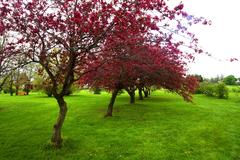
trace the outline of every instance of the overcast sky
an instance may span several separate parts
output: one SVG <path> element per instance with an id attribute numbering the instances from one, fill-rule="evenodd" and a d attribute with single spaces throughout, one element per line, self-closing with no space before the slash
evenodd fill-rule
<path id="1" fill-rule="evenodd" d="M 190 69 L 189 72 L 203 75 L 205 77 L 214 77 L 221 74 L 226 75 L 232 74 L 240 78 L 240 61 L 236 62 L 228 62 L 225 60 L 232 57 L 236 57 L 240 58 L 240 42 L 239 38 L 240 36 L 240 0 L 230 0 L 226 1 L 222 0 L 183 0 L 184 4 L 184 10 L 193 15 L 198 16 L 202 16 L 212 21 L 212 26 L 202 26 L 200 25 L 192 27 L 191 30 L 196 34 L 199 39 L 199 43 L 202 48 L 206 51 L 213 55 L 209 57 L 205 55 L 201 55 L 196 58 L 196 63 L 189 65 Z M 175 0 L 176 2 L 179 0 Z"/>

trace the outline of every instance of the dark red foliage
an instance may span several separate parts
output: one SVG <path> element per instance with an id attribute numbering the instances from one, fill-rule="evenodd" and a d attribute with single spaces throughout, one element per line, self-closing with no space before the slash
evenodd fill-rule
<path id="1" fill-rule="evenodd" d="M 118 44 L 121 46 L 117 47 L 117 51 L 112 50 L 106 53 L 105 53 L 108 60 L 99 57 L 93 65 L 97 63 L 102 63 L 103 65 L 99 68 L 94 71 L 90 72 L 83 77 L 80 82 L 81 85 L 87 85 L 92 88 L 99 87 L 104 88 L 110 91 L 118 89 L 124 89 L 132 86 L 136 86 L 140 84 L 140 82 L 142 86 L 156 86 L 159 88 L 165 88 L 171 91 L 179 94 L 184 97 L 185 100 L 190 101 L 192 97 L 191 95 L 194 91 L 198 84 L 197 80 L 192 77 L 186 76 L 186 71 L 185 67 L 186 63 L 181 59 L 181 52 L 178 50 L 174 51 L 165 49 L 158 46 L 147 45 L 135 46 L 122 45 Z M 90 66 L 91 69 L 95 66 Z"/>
<path id="2" fill-rule="evenodd" d="M 54 128 L 54 133 L 52 139 L 53 144 L 60 147 L 62 141 L 61 134 L 61 130 L 67 110 L 67 105 L 63 98 L 73 83 L 80 80 L 82 83 L 91 85 L 102 86 L 110 91 L 118 84 L 120 88 L 133 84 L 137 80 L 146 85 L 157 85 L 176 92 L 189 99 L 189 94 L 194 87 L 193 83 L 189 84 L 189 79 L 185 74 L 185 61 L 192 61 L 194 58 L 194 52 L 198 52 L 197 40 L 194 35 L 187 31 L 188 26 L 197 23 L 205 22 L 203 18 L 197 18 L 182 11 L 183 4 L 178 5 L 175 9 L 170 9 L 164 0 L 141 0 L 137 1 L 127 0 L 115 0 L 111 1 L 105 0 L 0 0 L 0 33 L 12 33 L 13 45 L 16 50 L 21 49 L 24 56 L 34 62 L 40 63 L 48 74 L 52 82 L 52 86 L 53 94 L 59 105 L 59 116 Z M 184 53 L 179 48 L 185 44 L 181 41 L 175 40 L 173 34 L 178 32 L 192 40 L 187 45 L 194 50 L 190 53 Z M 172 28 L 177 29 L 172 32 Z"/>
<path id="3" fill-rule="evenodd" d="M 177 11 L 179 10 L 182 10 L 184 7 L 184 5 L 182 4 L 180 4 L 173 9 Z"/>
<path id="4" fill-rule="evenodd" d="M 56 89 L 63 86 L 63 90 L 59 94 L 64 96 L 66 88 L 70 87 L 74 80 L 81 79 L 82 75 L 96 69 L 103 70 L 106 64 L 111 68 L 120 70 L 121 66 L 125 67 L 127 72 L 133 73 L 134 68 L 138 68 L 138 70 L 145 69 L 146 71 L 139 73 L 151 73 L 160 68 L 164 68 L 165 72 L 169 73 L 173 72 L 182 75 L 179 77 L 184 77 L 185 71 L 185 60 L 194 61 L 194 52 L 203 52 L 197 48 L 197 40 L 194 35 L 188 32 L 186 24 L 192 24 L 201 22 L 205 24 L 207 21 L 202 18 L 197 18 L 182 11 L 184 6 L 182 3 L 171 10 L 163 0 L 151 0 L 133 1 L 129 0 L 121 1 L 85 0 L 81 1 L 73 0 L 61 0 L 57 1 L 39 0 L 32 0 L 28 1 L 20 0 L 1 0 L 0 9 L 1 20 L 0 27 L 1 32 L 15 32 L 15 43 L 24 49 L 25 55 L 33 61 L 41 64 L 47 71 L 51 78 L 55 83 Z M 195 51 L 191 53 L 183 53 L 179 48 L 184 45 L 182 41 L 179 42 L 174 40 L 173 33 L 169 32 L 165 29 L 173 27 L 169 25 L 169 21 L 173 21 L 177 24 L 176 30 L 193 40 L 189 46 Z M 136 57 L 142 49 L 142 44 L 151 53 L 139 58 L 141 63 L 148 57 L 153 56 L 155 66 L 146 67 L 146 64 L 139 64 L 128 60 L 115 58 L 129 53 L 126 51 L 130 48 L 132 53 L 131 57 Z M 146 75 L 138 75 L 141 79 L 145 83 L 150 85 L 155 78 L 146 78 Z M 168 82 L 174 77 L 169 77 Z M 184 20 L 190 22 L 184 24 Z M 127 49 L 122 52 L 122 48 Z"/>

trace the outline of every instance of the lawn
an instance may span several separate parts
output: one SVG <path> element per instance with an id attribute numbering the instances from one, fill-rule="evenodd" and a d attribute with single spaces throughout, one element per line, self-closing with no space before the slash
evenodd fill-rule
<path id="1" fill-rule="evenodd" d="M 106 110 L 110 95 L 105 93 L 98 95 L 94 95 L 85 91 L 81 91 L 80 93 L 66 98 L 69 105 L 68 115 L 63 127 L 64 144 L 61 150 L 53 150 L 49 144 L 52 130 L 52 126 L 56 119 L 58 110 L 56 102 L 53 98 L 48 98 L 39 93 L 33 93 L 28 96 L 18 96 L 0 95 L 0 159 L 3 160 L 7 159 L 12 160 L 38 159 L 43 160 L 66 160 L 70 159 L 81 160 L 89 159 L 104 160 L 116 160 L 120 159 L 133 160 L 222 160 L 236 160 L 240 159 L 240 98 L 231 93 L 229 100 L 222 100 L 206 97 L 202 95 L 195 95 L 193 104 L 184 102 L 180 96 L 162 91 L 154 92 L 151 97 L 142 101 L 137 101 L 135 105 L 128 104 L 129 98 L 125 93 L 117 98 L 114 110 L 114 116 L 110 118 L 104 118 L 104 114 Z"/>

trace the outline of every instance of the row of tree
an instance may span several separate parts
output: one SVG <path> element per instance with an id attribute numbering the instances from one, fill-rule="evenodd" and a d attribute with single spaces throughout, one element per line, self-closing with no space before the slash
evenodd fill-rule
<path id="1" fill-rule="evenodd" d="M 67 112 L 67 104 L 64 99 L 73 84 L 77 83 L 82 86 L 87 86 L 93 88 L 100 87 L 110 91 L 112 95 L 106 116 L 111 116 L 115 99 L 121 89 L 125 89 L 129 94 L 133 104 L 135 91 L 138 88 L 140 95 L 143 93 L 147 94 L 150 86 L 154 85 L 158 87 L 163 87 L 182 96 L 186 101 L 191 101 L 191 94 L 194 90 L 197 84 L 196 79 L 186 75 L 187 68 L 186 63 L 194 60 L 194 54 L 202 52 L 198 47 L 196 36 L 188 31 L 188 27 L 197 23 L 209 24 L 204 18 L 197 18 L 192 15 L 187 14 L 183 9 L 182 3 L 173 8 L 169 7 L 167 3 L 163 0 L 143 0 L 139 1 L 131 0 L 116 0 L 112 1 L 104 0 L 27 0 L 2 0 L 0 3 L 0 34 L 8 37 L 1 47 L 0 68 L 1 77 L 24 65 L 35 62 L 41 66 L 39 73 L 43 78 L 45 73 L 47 80 L 50 85 L 51 91 L 59 106 L 59 114 L 56 122 L 53 127 L 53 133 L 51 141 L 55 147 L 60 147 L 62 143 L 62 138 L 61 131 Z M 176 33 L 186 38 L 190 39 L 189 43 L 185 41 L 174 39 Z M 184 52 L 182 48 L 188 46 L 192 52 Z M 2 66 L 6 65 L 8 69 L 3 71 Z"/>

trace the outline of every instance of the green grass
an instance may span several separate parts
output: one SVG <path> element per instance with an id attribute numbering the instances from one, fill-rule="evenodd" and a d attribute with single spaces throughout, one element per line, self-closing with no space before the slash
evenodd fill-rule
<path id="1" fill-rule="evenodd" d="M 149 98 L 142 101 L 137 101 L 135 105 L 128 105 L 129 98 L 126 94 L 119 96 L 117 99 L 114 110 L 114 116 L 111 118 L 104 118 L 104 114 L 110 97 L 108 94 L 94 95 L 84 91 L 77 94 L 66 98 L 69 107 L 68 114 L 63 129 L 64 143 L 62 149 L 58 150 L 52 149 L 49 144 L 52 130 L 52 126 L 56 119 L 58 110 L 56 102 L 53 98 L 47 98 L 40 94 L 35 93 L 28 96 L 18 96 L 0 95 L 0 160 L 6 159 L 13 160 L 17 159 L 22 160 L 28 159 L 32 160 L 36 159 L 45 160 L 66 160 L 70 159 L 81 160 L 89 159 L 104 160 L 116 160 L 120 159 L 131 160 L 236 160 L 240 160 L 240 98 L 231 93 L 229 100 L 223 100 L 196 95 L 193 104 L 184 102 L 179 96 L 161 91 L 156 92 Z"/>

